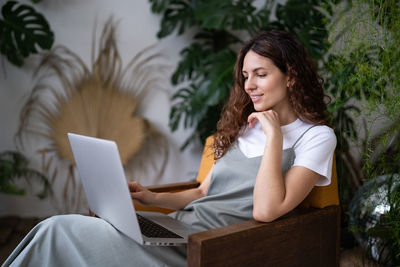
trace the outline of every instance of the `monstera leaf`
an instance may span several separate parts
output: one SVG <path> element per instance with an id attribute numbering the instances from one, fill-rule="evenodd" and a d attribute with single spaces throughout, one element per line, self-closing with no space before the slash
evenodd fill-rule
<path id="1" fill-rule="evenodd" d="M 247 30 L 255 28 L 256 24 L 254 22 L 256 19 L 254 15 L 257 8 L 251 4 L 254 1 L 248 0 L 235 1 L 227 0 L 210 0 L 208 1 L 199 1 L 195 8 L 195 15 L 202 29 L 215 30 L 225 30 L 230 27 L 233 30 Z"/>
<path id="2" fill-rule="evenodd" d="M 162 13 L 163 17 L 160 25 L 161 25 L 160 29 L 157 35 L 159 38 L 163 38 L 169 35 L 176 29 L 178 29 L 178 35 L 182 34 L 189 28 L 195 24 L 195 17 L 193 13 L 193 3 L 190 3 L 190 1 L 182 0 L 150 0 L 152 7 L 152 11 L 155 13 Z"/>
<path id="3" fill-rule="evenodd" d="M 32 7 L 12 1 L 8 1 L 1 9 L 2 19 L 0 19 L 0 52 L 7 57 L 10 62 L 18 66 L 22 66 L 25 57 L 38 52 L 38 46 L 42 49 L 50 49 L 54 41 L 54 35 L 49 26 L 49 25 L 44 16 L 36 12 Z"/>
<path id="4" fill-rule="evenodd" d="M 295 35 L 304 45 L 306 49 L 314 60 L 320 60 L 329 48 L 329 44 L 327 42 L 328 33 L 325 27 L 325 15 L 321 10 L 321 5 L 324 6 L 324 0 L 289 0 L 284 4 L 278 3 L 276 7 L 276 14 L 277 20 L 270 24 L 271 28 L 274 28 L 288 31 Z"/>

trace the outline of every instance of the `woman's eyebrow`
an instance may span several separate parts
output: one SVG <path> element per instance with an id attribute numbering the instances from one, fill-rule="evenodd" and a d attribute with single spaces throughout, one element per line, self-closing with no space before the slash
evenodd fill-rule
<path id="1" fill-rule="evenodd" d="M 266 68 L 262 67 L 258 67 L 254 69 L 250 72 L 257 72 L 259 70 L 266 70 Z M 246 70 L 242 70 L 242 73 L 247 73 L 247 71 Z"/>
<path id="2" fill-rule="evenodd" d="M 253 72 L 255 72 L 259 70 L 265 70 L 265 68 L 263 67 L 260 67 L 253 69 Z"/>

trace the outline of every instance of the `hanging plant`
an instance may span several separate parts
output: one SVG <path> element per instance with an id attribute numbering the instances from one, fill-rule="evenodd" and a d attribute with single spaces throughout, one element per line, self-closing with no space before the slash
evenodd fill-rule
<path id="1" fill-rule="evenodd" d="M 1 11 L 3 18 L 0 18 L 0 53 L 7 57 L 10 62 L 17 66 L 22 66 L 25 58 L 32 54 L 38 53 L 38 46 L 42 49 L 49 49 L 52 47 L 54 40 L 54 35 L 47 21 L 43 15 L 35 11 L 35 9 L 27 5 L 19 3 L 15 1 L 9 1 L 2 7 Z"/>
<path id="2" fill-rule="evenodd" d="M 19 130 L 16 136 L 19 144 L 23 145 L 25 141 L 34 137 L 40 137 L 46 144 L 36 151 L 42 156 L 42 164 L 52 175 L 52 183 L 61 178 L 60 171 L 67 170 L 64 180 L 63 209 L 69 211 L 78 210 L 81 203 L 81 186 L 75 175 L 74 160 L 67 136 L 69 132 L 105 139 L 114 140 L 118 145 L 122 163 L 127 166 L 133 161 L 133 176 L 150 167 L 158 167 L 159 173 L 154 175 L 159 177 L 165 166 L 168 153 L 166 144 L 163 137 L 155 127 L 139 113 L 138 107 L 143 101 L 144 97 L 154 89 L 163 88 L 160 84 L 165 66 L 154 61 L 162 55 L 150 52 L 152 48 L 148 48 L 137 54 L 123 69 L 115 35 L 115 26 L 111 18 L 106 22 L 96 52 L 96 44 L 93 40 L 92 50 L 91 67 L 87 66 L 79 56 L 63 46 L 57 46 L 49 53 L 44 56 L 34 75 L 38 80 L 21 113 Z M 54 77 L 59 81 L 57 85 L 54 81 Z M 160 165 L 160 154 L 163 158 Z"/>

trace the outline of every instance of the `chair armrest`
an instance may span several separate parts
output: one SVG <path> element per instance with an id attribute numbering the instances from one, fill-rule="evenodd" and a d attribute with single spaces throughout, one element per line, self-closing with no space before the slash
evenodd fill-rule
<path id="1" fill-rule="evenodd" d="M 188 182 L 176 183 L 161 185 L 150 186 L 146 187 L 148 189 L 153 192 L 176 192 L 185 190 L 193 188 L 197 188 L 200 184 L 201 183 L 195 181 L 193 182 Z"/>
<path id="2" fill-rule="evenodd" d="M 272 266 L 339 266 L 339 240 L 340 214 L 338 205 L 321 209 L 308 209 L 296 210 L 285 216 L 271 223 L 260 223 L 253 220 L 206 231 L 190 235 L 187 249 L 188 253 L 188 266 Z"/>
<path id="3" fill-rule="evenodd" d="M 161 193 L 162 192 L 177 192 L 193 188 L 197 188 L 200 184 L 199 182 L 185 182 L 181 183 L 177 183 L 162 185 L 153 186 L 145 187 L 148 189 L 153 192 Z M 175 211 L 176 210 L 170 209 L 169 209 L 153 206 L 144 206 L 134 201 L 133 202 L 134 206 L 137 211 L 144 211 L 159 212 L 167 214 Z"/>
<path id="4" fill-rule="evenodd" d="M 177 192 L 189 189 L 198 187 L 201 183 L 194 181 L 193 182 L 171 183 L 172 184 L 158 185 L 145 187 L 148 189 L 153 192 Z M 145 206 L 133 201 L 136 211 L 144 211 L 161 212 L 167 214 L 172 212 L 176 210 L 170 209 L 162 208 L 154 206 Z M 96 217 L 98 216 L 89 209 L 89 216 L 93 216 Z"/>

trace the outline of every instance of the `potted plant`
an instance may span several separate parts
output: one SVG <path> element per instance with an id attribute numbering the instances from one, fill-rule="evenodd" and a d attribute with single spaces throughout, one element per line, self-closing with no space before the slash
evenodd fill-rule
<path id="1" fill-rule="evenodd" d="M 26 192 L 26 190 L 15 183 L 18 179 L 23 179 L 30 185 L 33 180 L 38 182 L 42 184 L 42 190 L 36 195 L 41 199 L 45 198 L 51 191 L 50 184 L 46 176 L 34 169 L 28 167 L 28 161 L 24 155 L 16 151 L 7 151 L 0 153 L 0 193 L 19 195 L 24 195 Z"/>

